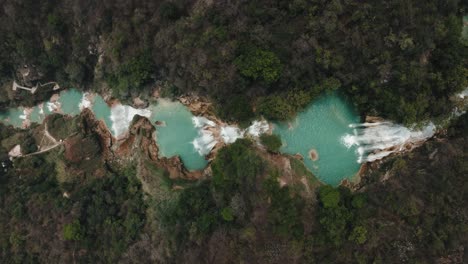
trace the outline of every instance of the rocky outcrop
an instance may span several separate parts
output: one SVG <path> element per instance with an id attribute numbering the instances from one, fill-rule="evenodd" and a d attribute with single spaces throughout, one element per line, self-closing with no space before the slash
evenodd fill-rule
<path id="1" fill-rule="evenodd" d="M 114 158 L 114 154 L 111 149 L 115 143 L 115 140 L 111 133 L 108 129 L 104 122 L 104 121 L 96 119 L 93 113 L 89 108 L 85 108 L 81 113 L 84 128 L 83 128 L 86 133 L 95 134 L 97 135 L 98 139 L 103 155 L 105 159 L 110 159 Z"/>
<path id="2" fill-rule="evenodd" d="M 133 120 L 128 132 L 128 136 L 124 139 L 116 142 L 112 149 L 118 159 L 124 159 L 145 158 L 154 163 L 159 167 L 162 168 L 168 172 L 170 178 L 197 179 L 204 176 L 207 172 L 199 171 L 188 171 L 184 166 L 179 156 L 169 158 L 159 157 L 159 150 L 154 136 L 155 128 L 147 118 L 136 115 Z"/>
<path id="3" fill-rule="evenodd" d="M 217 117 L 215 116 L 213 106 L 211 102 L 206 98 L 198 96 L 192 95 L 186 95 L 188 96 L 183 96 L 179 97 L 179 101 L 184 105 L 189 108 L 189 109 L 194 115 L 199 116 L 203 116 L 208 118 L 212 120 L 217 120 Z"/>
<path id="4" fill-rule="evenodd" d="M 371 116 L 367 115 L 365 118 L 365 122 L 372 123 L 382 122 L 386 120 L 381 117 L 375 116 Z"/>

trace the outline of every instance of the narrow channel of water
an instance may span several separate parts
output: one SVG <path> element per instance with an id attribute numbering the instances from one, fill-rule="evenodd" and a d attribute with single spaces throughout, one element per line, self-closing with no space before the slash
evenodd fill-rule
<path id="1" fill-rule="evenodd" d="M 73 116 L 78 115 L 83 107 L 89 107 L 94 113 L 97 119 L 103 121 L 110 130 L 113 135 L 117 137 L 126 132 L 133 118 L 136 114 L 148 117 L 153 122 L 160 121 L 165 125 L 156 126 L 156 131 L 157 143 L 160 148 L 160 155 L 164 157 L 170 157 L 179 155 L 185 167 L 189 170 L 199 170 L 204 168 L 208 164 L 203 155 L 200 155 L 194 147 L 192 142 L 198 135 L 198 131 L 192 121 L 192 113 L 184 106 L 178 102 L 171 102 L 167 100 L 159 100 L 158 104 L 150 106 L 148 109 L 136 109 L 132 107 L 118 104 L 111 108 L 107 104 L 101 96 L 97 95 L 90 96 L 90 100 L 80 91 L 74 89 L 70 89 L 61 92 L 59 97 L 53 102 L 49 101 L 29 109 L 21 107 L 9 109 L 0 113 L 0 122 L 18 127 L 22 127 L 26 119 L 36 123 L 42 123 L 45 117 L 59 108 L 59 112 L 65 114 Z"/>
<path id="2" fill-rule="evenodd" d="M 336 93 L 330 93 L 322 96 L 312 103 L 291 122 L 277 123 L 273 124 L 273 133 L 280 135 L 283 141 L 282 152 L 294 155 L 299 153 L 303 158 L 305 165 L 324 183 L 336 185 L 344 179 L 349 179 L 357 173 L 361 162 L 369 161 L 389 155 L 388 146 L 402 146 L 409 141 L 423 140 L 433 134 L 435 128 L 429 127 L 424 132 L 412 131 L 404 127 L 387 122 L 382 126 L 359 124 L 359 117 L 354 107 Z M 115 137 L 121 136 L 127 131 L 134 116 L 139 115 L 147 117 L 156 128 L 155 137 L 162 157 L 170 157 L 179 155 L 187 170 L 199 170 L 205 168 L 207 164 L 205 157 L 217 143 L 231 144 L 238 138 L 247 136 L 256 138 L 270 128 L 266 121 L 255 121 L 247 130 L 241 130 L 235 126 L 219 125 L 203 117 L 194 117 L 187 107 L 180 103 L 162 99 L 145 109 L 136 109 L 130 106 L 115 104 L 110 108 L 100 95 L 91 95 L 72 89 L 61 92 L 52 102 L 46 102 L 30 109 L 14 108 L 0 113 L 0 121 L 20 128 L 26 120 L 39 123 L 48 115 L 55 111 L 70 115 L 78 115 L 83 108 L 91 108 L 97 119 L 104 121 Z"/>

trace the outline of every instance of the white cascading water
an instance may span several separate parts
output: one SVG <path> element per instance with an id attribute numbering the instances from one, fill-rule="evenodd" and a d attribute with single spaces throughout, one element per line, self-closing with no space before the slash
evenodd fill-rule
<path id="1" fill-rule="evenodd" d="M 219 128 L 216 127 L 216 123 L 204 117 L 196 116 L 192 117 L 192 121 L 195 127 L 199 129 L 198 133 L 198 137 L 193 140 L 192 143 L 194 147 L 200 155 L 204 156 L 209 154 L 219 141 L 214 137 L 213 132 L 209 130 L 211 128 L 219 130 L 219 134 L 220 138 L 225 144 L 229 144 L 234 143 L 237 139 L 242 138 L 247 134 L 253 137 L 258 137 L 269 130 L 269 123 L 263 120 L 261 121 L 253 121 L 252 125 L 246 129 L 242 130 L 235 126 L 223 126 Z"/>
<path id="2" fill-rule="evenodd" d="M 350 124 L 350 127 L 354 129 L 354 135 L 347 134 L 342 137 L 342 141 L 345 146 L 349 148 L 357 145 L 358 163 L 370 162 L 381 159 L 397 151 L 401 151 L 405 144 L 412 143 L 417 143 L 425 140 L 433 136 L 436 130 L 435 125 L 431 122 L 422 129 L 420 130 L 411 130 L 401 125 L 390 123 L 392 122 L 379 122 L 375 123 Z"/>
<path id="3" fill-rule="evenodd" d="M 81 112 L 84 108 L 91 108 L 92 104 L 90 100 L 89 99 L 90 94 L 88 92 L 84 92 L 86 93 L 83 93 L 82 99 L 80 103 L 79 104 L 79 108 Z"/>
<path id="4" fill-rule="evenodd" d="M 27 112 L 27 111 L 25 108 L 23 111 L 23 114 L 18 117 L 21 119 L 26 120 L 28 115 Z"/>
<path id="5" fill-rule="evenodd" d="M 198 137 L 193 140 L 192 143 L 196 151 L 202 156 L 208 155 L 218 142 L 214 137 L 212 132 L 206 129 L 210 127 L 215 127 L 216 123 L 204 117 L 200 116 L 195 116 L 191 118 L 195 127 L 199 129 L 198 132 Z"/>
<path id="6" fill-rule="evenodd" d="M 244 136 L 244 131 L 241 131 L 238 127 L 230 126 L 223 126 L 225 127 L 221 127 L 221 130 L 220 135 L 223 140 L 226 144 L 230 144 L 235 142 L 237 139 L 245 137 Z"/>
<path id="7" fill-rule="evenodd" d="M 137 115 L 143 116 L 149 118 L 153 112 L 147 109 L 136 109 L 130 106 L 118 104 L 111 108 L 111 114 L 110 118 L 112 122 L 112 129 L 116 137 L 117 137 L 123 134 L 127 131 L 134 116 Z"/>
<path id="8" fill-rule="evenodd" d="M 50 113 L 51 112 L 52 112 L 60 108 L 61 104 L 60 102 L 56 101 L 54 102 L 47 102 L 47 104 L 46 105 Z"/>
<path id="9" fill-rule="evenodd" d="M 216 126 L 215 122 L 214 122 L 210 120 L 205 117 L 199 116 L 194 116 L 193 118 L 192 116 L 192 121 L 195 127 L 197 128 L 210 127 L 214 127 Z"/>
<path id="10" fill-rule="evenodd" d="M 461 99 L 465 99 L 463 98 L 468 97 L 468 87 L 466 88 L 461 92 L 456 95 Z"/>
<path id="11" fill-rule="evenodd" d="M 269 130 L 269 126 L 268 122 L 264 121 L 259 121 L 255 120 L 250 127 L 247 128 L 247 133 L 254 137 L 258 137 Z"/>
<path id="12" fill-rule="evenodd" d="M 200 130 L 199 132 L 199 136 L 192 141 L 193 145 L 196 151 L 202 156 L 208 155 L 218 142 L 214 137 L 212 132 L 210 131 L 204 130 Z"/>

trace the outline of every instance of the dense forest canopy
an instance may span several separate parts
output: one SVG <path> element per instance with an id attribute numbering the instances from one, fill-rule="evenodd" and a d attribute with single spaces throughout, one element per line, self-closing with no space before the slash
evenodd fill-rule
<path id="1" fill-rule="evenodd" d="M 323 92 L 340 88 L 357 104 L 363 113 L 383 116 L 400 122 L 411 123 L 439 115 L 450 109 L 449 96 L 467 86 L 467 45 L 461 38 L 463 13 L 467 3 L 457 0 L 432 0 L 423 2 L 410 0 L 385 1 L 314 0 L 206 1 L 183 0 L 167 1 L 58 1 L 4 0 L 0 22 L 0 33 L 3 39 L 0 49 L 0 80 L 8 87 L 14 77 L 30 84 L 55 80 L 65 87 L 71 86 L 101 91 L 110 89 L 114 96 L 123 99 L 138 95 L 149 95 L 154 87 L 162 87 L 165 96 L 194 92 L 206 95 L 219 104 L 219 115 L 232 120 L 245 121 L 257 114 L 272 119 L 288 119 Z M 5 107 L 13 99 L 5 93 L 0 100 Z M 32 103 L 33 98 L 24 94 L 22 103 Z M 22 80 L 25 65 L 30 69 L 30 74 Z"/>
<path id="2" fill-rule="evenodd" d="M 160 158 L 153 136 L 153 124 L 141 116 L 134 119 L 128 136 L 120 145 L 98 127 L 91 111 L 83 111 L 79 116 L 49 115 L 44 124 L 34 124 L 28 129 L 18 129 L 0 124 L 0 263 L 465 263 L 468 247 L 468 113 L 455 117 L 432 139 L 410 152 L 395 154 L 363 168 L 360 183 L 334 187 L 320 183 L 298 157 L 278 153 L 283 141 L 275 135 L 262 134 L 257 142 L 244 138 L 220 149 L 204 171 L 191 178 L 173 172 L 184 167 L 172 159 Z M 375 115 L 408 124 L 451 113 L 454 94 L 468 87 L 468 39 L 462 37 L 462 17 L 468 7 L 465 0 L 396 0 L 392 1 L 322 0 L 236 0 L 230 1 L 166 0 L 162 1 L 90 0 L 0 0 L 0 110 L 19 105 L 31 105 L 49 98 L 53 92 L 50 86 L 33 95 L 25 91 L 12 92 L 12 80 L 28 86 L 55 81 L 62 86 L 108 94 L 126 103 L 134 97 L 149 99 L 156 89 L 166 98 L 195 93 L 205 96 L 215 103 L 217 116 L 227 121 L 236 121 L 242 125 L 261 115 L 271 120 L 288 120 L 323 93 L 338 89 L 358 107 L 363 115 Z M 45 124 L 61 143 L 52 151 L 26 156 L 37 151 L 44 137 Z M 10 160 L 8 153 L 17 143 L 25 156 Z"/>
<path id="3" fill-rule="evenodd" d="M 467 183 L 468 115 L 465 114 L 449 128 L 445 139 L 432 140 L 413 152 L 387 159 L 382 165 L 363 178 L 362 187 L 353 192 L 344 187 L 333 187 L 319 184 L 300 162 L 290 159 L 294 171 L 288 184 L 282 188 L 279 183 L 285 180 L 283 173 L 268 154 L 257 148 L 248 140 L 244 139 L 222 149 L 212 164 L 212 177 L 195 181 L 168 178 L 166 172 L 145 161 L 124 167 L 114 163 L 107 163 L 107 174 L 100 176 L 65 156 L 61 151 L 16 160 L 0 173 L 0 259 L 6 263 L 53 263 L 76 261 L 82 263 L 96 262 L 151 263 L 344 263 L 462 263 L 463 251 L 467 244 Z M 16 134 L 0 124 L 2 145 Z M 142 191 L 142 183 L 150 191 Z M 310 184 L 304 185 L 304 178 Z M 92 159 L 100 159 L 99 154 Z"/>

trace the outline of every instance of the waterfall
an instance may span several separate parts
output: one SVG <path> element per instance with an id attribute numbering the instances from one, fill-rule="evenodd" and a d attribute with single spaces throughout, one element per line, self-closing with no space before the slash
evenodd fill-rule
<path id="1" fill-rule="evenodd" d="M 192 121 L 195 127 L 198 128 L 202 128 L 206 126 L 210 127 L 214 127 L 216 126 L 215 122 L 212 121 L 204 117 L 200 116 L 194 116 L 193 118 L 192 116 Z"/>
<path id="2" fill-rule="evenodd" d="M 457 94 L 457 96 L 461 99 L 465 99 L 465 97 L 468 97 L 468 87 L 464 89 L 464 90 Z"/>
<path id="3" fill-rule="evenodd" d="M 263 120 L 261 121 L 257 121 L 255 120 L 250 127 L 247 128 L 247 133 L 252 136 L 254 137 L 258 137 L 262 134 L 267 132 L 269 130 L 269 126 L 268 122 Z"/>
<path id="4" fill-rule="evenodd" d="M 216 123 L 204 117 L 200 116 L 195 116 L 191 118 L 195 128 L 199 129 L 198 133 L 198 137 L 193 140 L 192 143 L 196 151 L 202 156 L 208 155 L 218 142 L 214 137 L 213 132 L 206 130 L 210 127 L 215 127 Z"/>
<path id="5" fill-rule="evenodd" d="M 53 102 L 47 102 L 47 108 L 49 112 L 53 112 L 59 109 L 61 105 L 61 103 L 57 101 Z"/>
<path id="6" fill-rule="evenodd" d="M 212 132 L 210 131 L 205 130 L 201 130 L 199 131 L 199 135 L 198 137 L 194 139 L 192 143 L 196 151 L 202 156 L 208 155 L 218 142 L 214 137 Z"/>
<path id="7" fill-rule="evenodd" d="M 153 112 L 147 109 L 136 109 L 132 107 L 124 105 L 119 104 L 111 108 L 111 114 L 110 118 L 112 122 L 112 129 L 116 137 L 121 135 L 127 131 L 134 116 L 137 115 L 143 116 L 149 118 Z"/>
<path id="8" fill-rule="evenodd" d="M 193 140 L 192 143 L 195 149 L 199 154 L 203 156 L 208 155 L 215 146 L 221 141 L 226 144 L 230 144 L 234 143 L 237 139 L 242 138 L 247 134 L 252 137 L 257 138 L 263 133 L 267 132 L 270 128 L 268 122 L 263 120 L 261 121 L 253 121 L 251 126 L 244 130 L 242 130 L 236 126 L 219 126 L 213 121 L 201 116 L 195 116 L 191 118 L 195 127 L 199 129 L 198 133 L 198 137 Z M 215 134 L 220 136 L 215 138 Z M 217 133 L 213 133 L 214 130 Z"/>
<path id="9" fill-rule="evenodd" d="M 88 92 L 84 92 L 86 93 L 83 93 L 81 102 L 79 104 L 79 108 L 81 112 L 84 108 L 91 108 L 92 104 L 90 100 L 89 99 L 90 94 Z"/>
<path id="10" fill-rule="evenodd" d="M 425 140 L 433 136 L 435 132 L 435 125 L 431 122 L 422 129 L 418 130 L 413 130 L 403 126 L 389 122 L 378 122 L 376 123 L 370 123 L 352 124 L 348 126 L 353 128 L 353 135 L 349 134 L 344 135 L 341 140 L 344 145 L 349 148 L 353 146 L 357 147 L 358 162 L 361 163 L 366 162 L 370 162 L 381 159 L 395 152 L 402 150 L 405 144 L 412 143 L 417 143 Z"/>
<path id="11" fill-rule="evenodd" d="M 241 131 L 238 127 L 230 126 L 223 126 L 225 127 L 221 127 L 221 130 L 220 135 L 223 140 L 226 144 L 230 144 L 235 142 L 237 139 L 245 137 L 244 136 L 244 131 Z"/>

